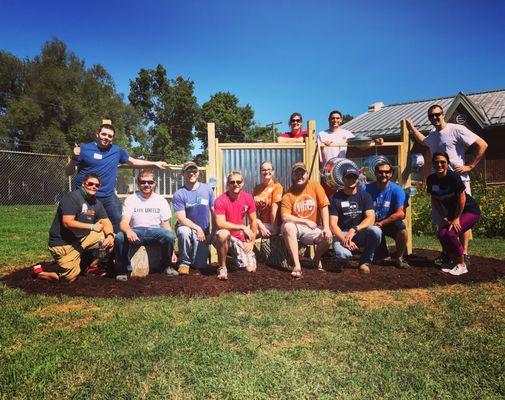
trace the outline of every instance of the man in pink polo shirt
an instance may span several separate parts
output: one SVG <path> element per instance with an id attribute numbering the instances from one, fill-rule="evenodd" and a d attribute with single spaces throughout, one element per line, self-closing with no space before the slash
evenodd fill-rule
<path id="1" fill-rule="evenodd" d="M 243 178 L 240 172 L 235 171 L 228 174 L 226 185 L 226 192 L 219 196 L 214 203 L 214 208 L 216 219 L 217 230 L 215 243 L 218 253 L 218 279 L 223 280 L 228 280 L 226 262 L 226 258 L 229 251 L 236 262 L 238 268 L 244 268 L 249 272 L 256 272 L 256 259 L 253 251 L 254 243 L 257 232 L 257 222 L 255 202 L 251 194 L 242 191 L 244 183 Z"/>

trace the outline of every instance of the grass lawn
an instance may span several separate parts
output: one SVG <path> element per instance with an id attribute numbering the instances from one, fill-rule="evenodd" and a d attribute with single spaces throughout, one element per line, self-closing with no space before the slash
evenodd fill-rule
<path id="1" fill-rule="evenodd" d="M 216 298 L 191 298 L 99 299 L 34 296 L 0 285 L 0 399 L 192 399 L 235 398 L 240 399 L 299 398 L 356 399 L 371 398 L 410 399 L 415 398 L 496 399 L 505 397 L 505 313 L 505 279 L 499 282 L 475 285 L 457 285 L 424 289 L 343 294 L 324 292 L 258 292 L 249 295 L 229 294 Z M 0 273 L 16 265 L 31 264 L 36 258 L 49 259 L 46 250 L 47 231 L 55 208 L 4 208 L 0 210 L 0 230 L 4 239 L 0 245 Z M 503 240 L 478 239 L 473 242 L 473 253 L 503 258 L 505 254 Z M 415 247 L 437 248 L 437 241 L 428 236 L 415 239 Z"/>

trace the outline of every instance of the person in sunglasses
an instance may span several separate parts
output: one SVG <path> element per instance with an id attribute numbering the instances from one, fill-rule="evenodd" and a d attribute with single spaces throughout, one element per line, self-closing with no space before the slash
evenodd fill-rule
<path id="1" fill-rule="evenodd" d="M 295 111 L 290 117 L 289 121 L 290 131 L 281 134 L 277 137 L 277 141 L 280 143 L 299 142 L 304 143 L 305 138 L 308 134 L 308 131 L 302 129 L 303 119 L 301 114 Z"/>
<path id="2" fill-rule="evenodd" d="M 133 158 L 123 148 L 113 144 L 115 133 L 115 129 L 110 120 L 104 120 L 96 134 L 95 141 L 84 144 L 79 147 L 76 143 L 73 149 L 73 153 L 65 168 L 66 175 L 70 176 L 77 172 L 76 181 L 76 187 L 80 187 L 83 181 L 83 177 L 88 173 L 93 173 L 100 177 L 102 185 L 96 196 L 102 203 L 114 227 L 115 233 L 119 232 L 119 225 L 121 218 L 121 204 L 115 193 L 115 183 L 119 164 L 127 164 L 135 168 L 140 168 L 152 166 L 162 169 L 166 169 L 167 165 L 164 161 L 150 161 Z"/>
<path id="3" fill-rule="evenodd" d="M 173 267 L 177 260 L 173 252 L 174 248 L 175 236 L 172 230 L 170 221 L 172 216 L 169 204 L 164 197 L 154 192 L 155 184 L 155 174 L 153 170 L 146 169 L 140 171 L 137 177 L 137 183 L 138 191 L 126 198 L 123 207 L 123 213 L 120 225 L 121 232 L 117 234 L 115 239 L 116 251 L 116 279 L 120 281 L 126 281 L 131 270 L 130 247 L 138 247 L 142 245 L 159 245 L 161 250 L 160 269 L 170 276 L 177 276 L 178 272 Z"/>
<path id="4" fill-rule="evenodd" d="M 33 273 L 34 277 L 51 281 L 64 281 L 73 282 L 81 272 L 81 257 L 84 252 L 98 249 L 101 242 L 101 248 L 110 251 L 114 245 L 114 238 L 113 227 L 101 202 L 95 197 L 101 185 L 99 177 L 92 173 L 88 173 L 83 178 L 82 186 L 78 189 L 65 194 L 61 199 L 55 216 L 49 232 L 49 250 L 57 265 L 56 272 L 45 271 L 39 266 L 34 267 Z M 96 264 L 99 259 L 95 259 L 92 264 Z"/>
<path id="5" fill-rule="evenodd" d="M 395 266 L 400 269 L 409 268 L 410 266 L 403 258 L 406 249 L 408 237 L 408 232 L 404 223 L 405 215 L 406 196 L 404 190 L 398 185 L 392 182 L 393 173 L 392 164 L 388 161 L 379 162 L 375 167 L 375 171 L 376 181 L 366 184 L 366 191 L 371 195 L 375 214 L 375 225 L 381 229 L 382 233 L 382 238 L 381 243 L 375 253 L 375 259 L 383 259 L 389 256 L 386 243 L 386 236 L 394 238 L 396 246 L 396 253 L 393 261 Z"/>
<path id="6" fill-rule="evenodd" d="M 256 208 L 252 195 L 243 191 L 244 182 L 241 173 L 237 171 L 233 171 L 227 176 L 226 185 L 226 191 L 216 199 L 214 206 L 217 233 L 216 234 L 215 243 L 218 254 L 218 279 L 223 280 L 228 280 L 228 273 L 226 263 L 226 257 L 230 251 L 237 267 L 245 269 L 249 272 L 256 272 L 256 259 L 253 249 L 258 227 L 257 225 Z"/>
<path id="7" fill-rule="evenodd" d="M 182 168 L 182 173 L 184 181 L 184 186 L 177 190 L 174 194 L 172 205 L 177 218 L 176 233 L 178 241 L 179 257 L 179 266 L 178 271 L 180 275 L 188 275 L 191 267 L 201 270 L 207 268 L 207 264 L 209 255 L 209 246 L 214 236 L 214 229 L 211 230 L 210 217 L 213 216 L 214 210 L 215 195 L 211 187 L 204 183 L 198 181 L 199 175 L 199 170 L 197 164 L 191 161 L 185 163 Z M 211 228 L 216 228 L 214 223 Z"/>
<path id="8" fill-rule="evenodd" d="M 459 175 L 465 186 L 465 190 L 468 195 L 471 195 L 470 177 L 468 173 L 476 167 L 484 155 L 488 145 L 484 140 L 463 125 L 448 123 L 445 120 L 445 115 L 442 106 L 435 104 L 428 108 L 428 118 L 434 129 L 425 137 L 416 127 L 412 119 L 406 119 L 406 125 L 410 132 L 419 143 L 429 148 L 432 155 L 437 152 L 446 152 L 450 160 L 449 168 Z M 471 232 L 470 229 L 464 233 L 463 246 L 467 264 L 469 263 L 468 248 Z M 441 216 L 433 206 L 432 219 L 434 224 L 440 226 L 443 221 Z M 470 161 L 466 161 L 466 152 L 470 146 L 474 149 L 473 156 Z M 448 261 L 448 255 L 442 254 L 441 258 L 435 261 L 440 264 Z"/>

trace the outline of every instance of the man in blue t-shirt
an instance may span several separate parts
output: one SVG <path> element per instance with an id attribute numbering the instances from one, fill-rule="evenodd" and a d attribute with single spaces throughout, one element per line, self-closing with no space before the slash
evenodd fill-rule
<path id="1" fill-rule="evenodd" d="M 408 237 L 408 233 L 405 225 L 403 222 L 405 215 L 406 197 L 404 190 L 398 185 L 390 181 L 393 175 L 391 163 L 385 161 L 375 165 L 375 171 L 376 181 L 366 185 L 366 191 L 371 195 L 373 202 L 376 220 L 375 225 L 379 227 L 382 231 L 382 237 L 381 244 L 376 253 L 376 259 L 383 259 L 389 256 L 385 237 L 388 236 L 394 238 L 396 245 L 396 254 L 394 260 L 395 266 L 401 269 L 411 267 L 403 258 L 406 248 Z"/>
<path id="2" fill-rule="evenodd" d="M 191 266 L 197 269 L 205 269 L 207 266 L 207 262 L 209 254 L 209 246 L 215 233 L 210 231 L 210 218 L 213 214 L 213 210 L 215 198 L 212 188 L 208 185 L 198 181 L 199 171 L 197 164 L 191 161 L 185 163 L 182 168 L 184 182 L 184 186 L 179 189 L 174 193 L 173 202 L 173 208 L 177 219 L 176 234 L 178 239 L 179 249 L 179 258 L 180 262 L 178 271 L 180 275 L 187 275 Z"/>
<path id="3" fill-rule="evenodd" d="M 348 167 L 343 174 L 344 188 L 333 194 L 330 200 L 329 212 L 330 216 L 330 228 L 334 236 L 333 248 L 335 256 L 340 263 L 340 267 L 351 259 L 353 251 L 363 246 L 363 252 L 360 259 L 359 271 L 365 274 L 369 274 L 375 250 L 379 246 L 381 239 L 381 232 L 380 228 L 374 225 L 375 221 L 375 215 L 372 200 L 369 194 L 362 190 L 358 189 L 359 181 L 359 173 L 354 167 Z"/>
<path id="4" fill-rule="evenodd" d="M 116 233 L 119 232 L 119 225 L 121 218 L 121 205 L 119 200 L 115 193 L 115 182 L 119 164 L 127 164 L 135 168 L 140 168 L 150 166 L 155 166 L 161 169 L 165 169 L 167 165 L 163 160 L 154 162 L 132 158 L 123 148 L 112 144 L 115 134 L 115 129 L 112 125 L 110 120 L 104 120 L 102 124 L 97 132 L 95 141 L 84 144 L 80 147 L 76 144 L 73 150 L 73 154 L 65 168 L 66 174 L 71 177 L 77 170 L 76 187 L 81 187 L 84 176 L 89 173 L 95 174 L 100 178 L 101 184 L 100 190 L 97 192 L 96 197 L 103 205 L 112 224 Z"/>

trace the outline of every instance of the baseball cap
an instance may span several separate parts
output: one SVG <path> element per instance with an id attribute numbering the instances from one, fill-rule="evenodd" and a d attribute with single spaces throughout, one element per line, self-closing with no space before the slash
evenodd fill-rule
<path id="1" fill-rule="evenodd" d="M 192 161 L 187 161 L 189 162 L 184 163 L 182 167 L 182 171 L 184 171 L 190 167 L 193 167 L 198 168 L 197 164 L 196 163 Z"/>
<path id="2" fill-rule="evenodd" d="M 345 170 L 344 171 L 342 176 L 344 177 L 348 176 L 353 175 L 357 177 L 359 177 L 360 173 L 356 168 L 352 167 L 349 167 Z"/>
<path id="3" fill-rule="evenodd" d="M 298 169 L 302 169 L 307 172 L 307 169 L 304 163 L 302 162 L 296 162 L 292 167 L 292 172 L 296 171 Z"/>

